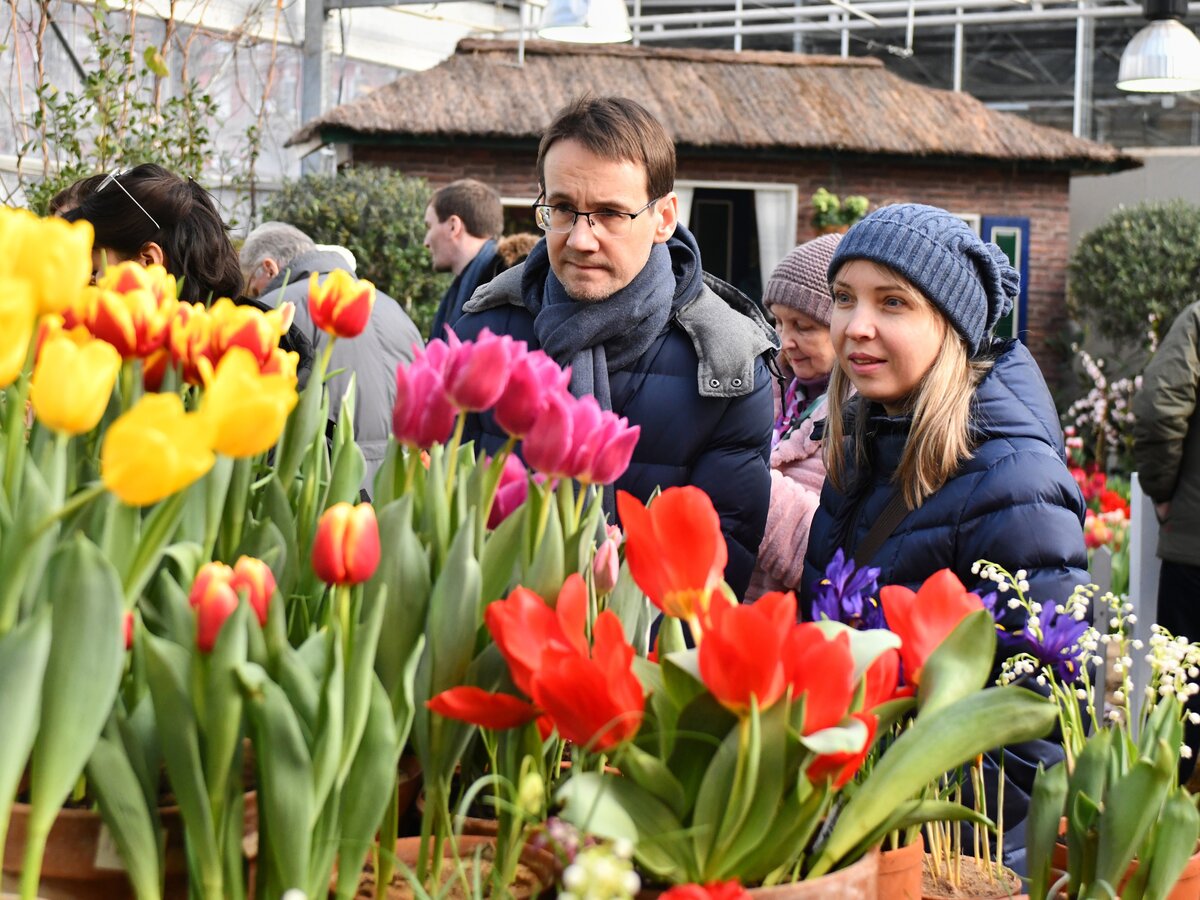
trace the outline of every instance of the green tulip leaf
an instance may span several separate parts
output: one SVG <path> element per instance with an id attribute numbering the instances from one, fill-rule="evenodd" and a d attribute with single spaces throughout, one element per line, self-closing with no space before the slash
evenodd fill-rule
<path id="1" fill-rule="evenodd" d="M 0 742 L 0 847 L 4 847 L 4 839 L 14 797 L 35 739 L 40 714 L 42 683 L 50 653 L 51 629 L 51 611 L 49 605 L 43 605 L 33 615 L 0 638 L 0 722 L 4 722 L 4 738 Z"/>
<path id="2" fill-rule="evenodd" d="M 621 750 L 620 761 L 621 772 L 665 804 L 675 816 L 682 819 L 685 813 L 687 801 L 681 784 L 659 758 L 639 748 L 633 744 L 628 744 Z"/>
<path id="3" fill-rule="evenodd" d="M 365 617 L 354 627 L 351 645 L 351 658 L 346 661 L 345 688 L 345 722 L 337 784 L 344 784 L 357 753 L 371 707 L 374 686 L 377 681 L 374 668 L 387 597 L 377 595 L 366 611 Z M 364 588 L 354 588 L 361 595 Z M 386 592 L 386 585 L 380 590 Z"/>
<path id="4" fill-rule="evenodd" d="M 553 496 L 546 499 L 550 506 L 545 529 L 534 549 L 531 564 L 522 574 L 521 584 L 549 602 L 553 602 L 566 578 L 563 526 L 557 506 L 553 501 Z"/>
<path id="5" fill-rule="evenodd" d="M 227 789 L 235 761 L 241 759 L 242 731 L 242 699 L 236 678 L 236 670 L 247 661 L 248 621 L 253 615 L 246 600 L 242 600 L 220 629 L 212 651 L 200 660 L 203 681 L 204 701 L 198 708 L 202 711 L 201 733 L 204 737 L 204 775 L 210 806 L 218 808 Z"/>
<path id="6" fill-rule="evenodd" d="M 635 858 L 645 871 L 662 878 L 680 882 L 697 880 L 699 873 L 683 825 L 659 800 L 626 778 L 602 775 L 594 772 L 574 773 L 560 788 L 556 796 L 566 819 L 586 833 L 613 840 L 627 839 L 635 845 Z"/>
<path id="7" fill-rule="evenodd" d="M 43 683 L 40 723 L 33 750 L 31 773 L 31 807 L 28 842 L 23 867 L 23 882 L 37 878 L 48 830 L 78 779 L 110 715 L 117 694 L 125 653 L 122 639 L 123 595 L 115 570 L 92 543 L 79 534 L 54 553 L 43 585 L 45 602 L 51 603 L 51 640 Z"/>
<path id="8" fill-rule="evenodd" d="M 1021 688 L 1003 687 L 976 692 L 929 714 L 920 713 L 909 728 L 888 748 L 858 791 L 847 802 L 811 871 L 815 877 L 831 870 L 902 803 L 916 795 L 933 779 L 991 748 L 1043 737 L 1058 719 L 1055 705 L 1037 694 Z"/>
<path id="9" fill-rule="evenodd" d="M 932 713 L 982 689 L 989 679 L 993 664 L 996 640 L 994 619 L 987 610 L 981 609 L 966 616 L 930 654 L 921 670 L 918 694 L 918 707 L 921 714 Z"/>
<path id="10" fill-rule="evenodd" d="M 320 700 L 318 711 L 317 726 L 308 746 L 311 752 L 312 776 L 312 792 L 314 807 L 321 808 L 327 803 L 331 792 L 335 787 L 340 766 L 345 729 L 345 662 L 342 654 L 343 640 L 340 622 L 335 619 L 331 628 L 325 669 L 320 678 Z"/>
<path id="11" fill-rule="evenodd" d="M 1173 791 L 1168 797 L 1155 828 L 1153 853 L 1142 860 L 1136 876 L 1144 876 L 1144 887 L 1140 893 L 1131 892 L 1133 878 L 1124 895 L 1130 900 L 1143 896 L 1154 900 L 1168 896 L 1191 857 L 1196 853 L 1197 841 L 1200 837 L 1200 816 L 1194 804 L 1194 798 L 1181 791 Z"/>
<path id="12" fill-rule="evenodd" d="M 323 419 L 321 415 L 324 381 L 324 373 L 318 364 L 311 373 L 295 408 L 289 416 L 275 452 L 275 471 L 285 490 L 290 490 L 301 461 L 316 439 L 324 443 Z"/>
<path id="13" fill-rule="evenodd" d="M 162 845 L 157 817 L 148 807 L 142 786 L 120 739 L 103 735 L 98 741 L 86 769 L 90 788 L 96 796 L 100 813 L 113 838 L 130 882 L 139 900 L 152 900 L 160 896 L 163 875 Z"/>
<path id="14" fill-rule="evenodd" d="M 480 560 L 482 581 L 481 596 L 485 605 L 508 594 L 513 585 L 525 532 L 528 525 L 527 505 L 522 505 L 503 520 L 486 536 Z"/>
<path id="15" fill-rule="evenodd" d="M 1160 743 L 1160 751 L 1153 760 L 1139 759 L 1124 778 L 1109 784 L 1104 798 L 1103 811 L 1099 821 L 1099 836 L 1096 858 L 1096 879 L 1116 886 L 1160 814 L 1166 794 L 1176 776 L 1173 751 Z"/>

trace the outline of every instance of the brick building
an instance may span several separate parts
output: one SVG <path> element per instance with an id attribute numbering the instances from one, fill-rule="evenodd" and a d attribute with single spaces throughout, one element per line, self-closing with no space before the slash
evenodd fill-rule
<path id="1" fill-rule="evenodd" d="M 538 193 L 534 164 L 538 137 L 557 109 L 584 92 L 633 96 L 655 114 L 676 140 L 681 217 L 698 237 L 705 268 L 757 297 L 774 264 L 796 243 L 814 236 L 809 198 L 821 186 L 839 195 L 864 194 L 874 206 L 895 201 L 927 202 L 953 210 L 1008 252 L 1023 275 L 1022 300 L 1006 328 L 1024 338 L 1051 378 L 1056 372 L 1054 337 L 1063 330 L 1069 233 L 1068 194 L 1071 174 L 1112 172 L 1141 165 L 1116 149 L 989 109 L 969 95 L 919 86 L 888 72 L 877 59 L 807 56 L 776 52 L 741 52 L 525 42 L 522 55 L 517 43 L 470 39 L 460 42 L 454 56 L 426 72 L 409 75 L 307 123 L 290 141 L 308 149 L 333 144 L 341 164 L 388 165 L 438 186 L 460 177 L 474 177 L 493 185 L 505 199 L 509 230 L 533 230 L 530 207 Z"/>

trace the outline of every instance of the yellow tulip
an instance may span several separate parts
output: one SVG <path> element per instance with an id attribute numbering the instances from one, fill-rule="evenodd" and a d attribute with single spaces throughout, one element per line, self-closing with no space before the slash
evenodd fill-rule
<path id="1" fill-rule="evenodd" d="M 22 370 L 27 358 L 36 320 L 36 308 L 32 289 L 28 284 L 9 276 L 0 275 L 0 388 L 6 387 L 15 382 Z"/>
<path id="2" fill-rule="evenodd" d="M 213 426 L 208 418 L 198 413 L 186 414 L 181 398 L 175 394 L 150 394 L 145 396 L 128 412 L 116 420 L 107 430 L 101 451 L 101 477 L 106 488 L 130 506 L 145 506 L 163 499 L 185 488 L 206 474 L 216 460 L 212 451 Z"/>
<path id="3" fill-rule="evenodd" d="M 286 423 L 288 415 L 297 403 L 296 378 L 288 375 L 263 375 L 253 354 L 242 347 L 232 347 L 221 359 L 205 390 L 200 412 L 212 421 L 215 434 L 213 446 L 219 453 L 236 458 L 255 456 L 274 446 Z"/>
<path id="4" fill-rule="evenodd" d="M 39 313 L 61 312 L 75 305 L 88 285 L 92 274 L 92 248 L 94 233 L 91 224 L 85 221 L 70 223 L 55 217 L 41 219 L 26 210 L 0 209 L 0 255 L 11 276 L 29 282 Z"/>
<path id="5" fill-rule="evenodd" d="M 30 397 L 37 419 L 53 430 L 71 435 L 83 434 L 95 428 L 107 407 L 121 364 L 121 356 L 115 348 L 102 340 L 92 340 L 80 347 L 67 333 L 59 332 L 43 342 L 34 370 Z"/>

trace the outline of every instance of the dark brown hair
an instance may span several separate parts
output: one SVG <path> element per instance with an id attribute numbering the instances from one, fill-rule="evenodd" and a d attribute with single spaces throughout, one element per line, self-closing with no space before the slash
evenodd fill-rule
<path id="1" fill-rule="evenodd" d="M 103 190 L 95 190 L 104 180 L 98 182 L 80 199 L 78 207 L 65 213 L 63 217 L 70 221 L 82 219 L 91 223 L 95 231 L 95 247 L 111 249 L 128 258 L 135 257 L 148 242 L 157 243 L 163 251 L 165 268 L 181 282 L 181 299 L 189 301 L 208 301 L 222 297 L 237 298 L 242 292 L 243 282 L 237 254 L 229 239 L 226 227 L 210 194 L 192 179 L 183 179 L 157 164 L 142 164 L 118 175 L 119 185 L 106 185 Z"/>
<path id="2" fill-rule="evenodd" d="M 576 139 L 593 154 L 607 160 L 640 163 L 646 172 L 649 200 L 655 200 L 673 191 L 676 168 L 675 144 L 661 124 L 640 104 L 628 98 L 583 96 L 560 111 L 542 136 L 538 149 L 537 172 L 539 187 L 545 188 L 544 162 L 547 152 L 557 140 Z"/>
<path id="3" fill-rule="evenodd" d="M 499 194 L 489 186 L 475 179 L 460 179 L 437 190 L 430 201 L 439 222 L 444 222 L 452 215 L 456 215 L 461 219 L 468 234 L 477 238 L 498 238 L 503 230 L 503 209 Z"/>

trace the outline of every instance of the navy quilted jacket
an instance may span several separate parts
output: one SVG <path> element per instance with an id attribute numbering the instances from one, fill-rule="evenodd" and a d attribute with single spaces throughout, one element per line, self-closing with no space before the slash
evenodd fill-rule
<path id="1" fill-rule="evenodd" d="M 1075 586 L 1089 581 L 1083 533 L 1084 500 L 1065 464 L 1061 428 L 1048 390 L 1034 360 L 1023 345 L 1011 340 L 995 345 L 995 365 L 977 388 L 972 424 L 977 444 L 973 457 L 964 463 L 959 473 L 915 510 L 909 512 L 877 552 L 870 564 L 881 567 L 880 585 L 902 584 L 915 590 L 927 576 L 949 567 L 971 591 L 988 586 L 970 571 L 974 562 L 984 557 L 1012 571 L 1027 570 L 1031 597 L 1044 605 L 1065 601 Z M 826 480 L 811 531 L 802 588 L 806 608 L 823 571 L 839 545 L 852 548 L 861 542 L 890 499 L 890 479 L 900 459 L 911 423 L 910 417 L 887 417 L 878 405 L 870 406 L 868 470 L 859 474 L 855 488 L 843 495 Z"/>
<path id="2" fill-rule="evenodd" d="M 614 485 L 645 501 L 656 489 L 693 484 L 708 492 L 720 517 L 729 555 L 725 579 L 740 598 L 746 591 L 764 529 L 770 495 L 769 454 L 773 404 L 770 376 L 761 357 L 755 362 L 754 391 L 736 398 L 701 397 L 697 385 L 698 356 L 690 337 L 676 324 L 669 324 L 650 349 L 629 368 L 609 374 L 613 411 L 642 428 L 628 471 Z M 531 350 L 539 347 L 530 313 L 522 307 L 508 305 L 465 314 L 454 327 L 460 339 L 473 339 L 485 328 L 526 342 Z M 497 451 L 507 438 L 489 413 L 469 416 L 464 439 L 476 440 L 488 454 Z"/>

